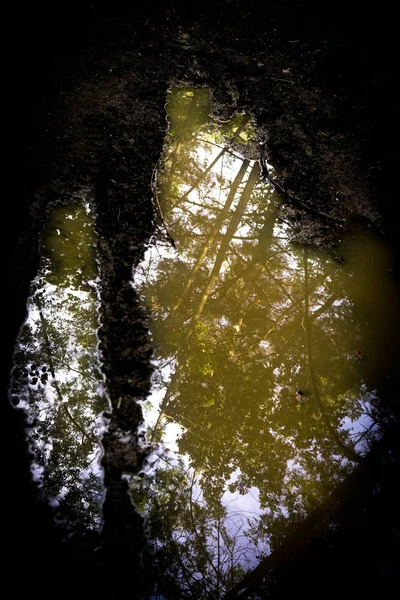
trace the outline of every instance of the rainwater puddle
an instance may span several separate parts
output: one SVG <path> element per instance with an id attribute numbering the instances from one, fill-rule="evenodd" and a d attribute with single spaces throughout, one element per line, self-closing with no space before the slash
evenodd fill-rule
<path id="1" fill-rule="evenodd" d="M 130 477 L 132 499 L 138 509 L 149 518 L 155 574 L 154 598 L 219 598 L 284 539 L 292 523 L 307 517 L 356 466 L 381 434 L 382 423 L 391 417 L 380 408 L 379 386 L 392 372 L 399 326 L 399 291 L 392 282 L 390 252 L 372 232 L 360 230 L 342 239 L 343 265 L 328 254 L 289 243 L 290 228 L 278 218 L 279 199 L 270 185 L 260 180 L 258 163 L 244 158 L 240 151 L 255 137 L 254 127 L 247 115 L 237 115 L 223 126 L 209 120 L 209 92 L 205 89 L 173 88 L 168 97 L 167 110 L 170 127 L 158 173 L 156 203 L 165 223 L 135 273 L 133 283 L 151 316 L 155 372 L 150 397 L 143 404 L 146 440 L 155 447 L 139 477 Z"/>
<path id="2" fill-rule="evenodd" d="M 98 272 L 96 260 L 96 238 L 93 215 L 85 193 L 68 205 L 55 206 L 49 216 L 41 238 L 41 260 L 38 273 L 32 284 L 27 306 L 28 316 L 20 331 L 15 351 L 10 390 L 12 404 L 26 412 L 30 426 L 26 431 L 28 444 L 32 455 L 32 475 L 43 495 L 54 508 L 56 520 L 72 531 L 100 528 L 101 522 L 101 509 L 104 495 L 103 474 L 100 464 L 102 453 L 100 439 L 105 427 L 102 412 L 110 407 L 105 392 L 97 339 L 98 319 Z"/>

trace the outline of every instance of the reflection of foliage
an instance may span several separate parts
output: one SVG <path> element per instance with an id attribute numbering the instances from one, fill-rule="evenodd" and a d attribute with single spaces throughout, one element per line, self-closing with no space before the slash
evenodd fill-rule
<path id="1" fill-rule="evenodd" d="M 90 287 L 87 278 L 96 278 L 96 269 L 93 245 L 93 223 L 82 205 L 55 209 L 43 235 L 42 245 L 52 258 L 43 258 L 41 271 L 32 286 L 32 294 L 28 304 L 29 316 L 20 333 L 15 359 L 11 392 L 12 401 L 26 411 L 32 426 L 27 430 L 28 440 L 34 456 L 33 475 L 40 485 L 44 494 L 57 508 L 57 517 L 66 524 L 79 520 L 81 527 L 96 527 L 99 522 L 99 505 L 103 495 L 99 459 L 100 455 L 99 438 L 102 426 L 101 413 L 108 406 L 102 386 L 102 376 L 98 359 L 96 329 L 97 325 L 95 288 Z"/>
<path id="2" fill-rule="evenodd" d="M 376 372 L 382 340 L 378 352 L 373 340 L 365 333 L 367 328 L 387 330 L 385 280 L 374 270 L 380 290 L 373 315 L 368 311 L 369 289 L 361 286 L 366 278 L 359 263 L 338 264 L 330 255 L 289 245 L 287 228 L 278 220 L 274 193 L 257 178 L 258 166 L 233 154 L 226 139 L 214 137 L 215 126 L 198 125 L 189 133 L 191 114 L 201 90 L 182 100 L 180 121 L 184 126 L 180 146 L 166 152 L 164 169 L 160 169 L 160 199 L 169 230 L 177 242 L 178 253 L 155 249 L 136 280 L 140 295 L 145 296 L 152 312 L 156 357 L 165 365 L 174 364 L 174 372 L 167 382 L 157 421 L 150 434 L 153 441 L 162 439 L 166 422 L 173 420 L 184 428 L 178 443 L 180 453 L 189 455 L 191 464 L 201 476 L 204 500 L 212 511 L 211 498 L 220 497 L 226 489 L 243 493 L 258 487 L 262 514 L 247 533 L 257 542 L 261 538 L 276 548 L 291 524 L 304 518 L 345 478 L 379 434 L 376 391 L 367 378 L 369 370 Z M 234 136 L 241 124 L 246 128 L 248 120 L 236 119 L 228 137 Z M 240 471 L 240 487 L 231 478 Z M 164 524 L 173 531 L 177 524 Z M 173 101 L 179 104 L 179 90 Z M 181 521 L 178 530 L 186 531 Z M 178 136 L 180 126 L 173 124 Z"/>
<path id="3" fill-rule="evenodd" d="M 155 468 L 152 475 L 147 475 L 132 484 L 132 495 L 135 505 L 142 510 L 148 511 L 152 526 L 152 536 L 154 540 L 153 556 L 155 572 L 156 593 L 168 599 L 189 598 L 218 598 L 242 578 L 244 572 L 242 565 L 245 560 L 247 550 L 244 537 L 241 532 L 242 522 L 231 522 L 228 533 L 225 509 L 213 490 L 205 485 L 193 469 L 185 467 L 181 460 L 174 464 L 167 462 L 167 466 Z"/>

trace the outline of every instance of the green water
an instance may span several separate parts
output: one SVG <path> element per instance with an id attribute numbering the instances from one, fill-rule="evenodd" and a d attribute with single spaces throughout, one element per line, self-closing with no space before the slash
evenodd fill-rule
<path id="1" fill-rule="evenodd" d="M 290 535 L 292 525 L 305 519 L 354 470 L 394 417 L 380 391 L 399 362 L 399 291 L 391 274 L 392 256 L 383 239 L 361 227 L 345 234 L 337 251 L 343 258 L 291 243 L 291 227 L 280 219 L 280 199 L 271 186 L 259 178 L 257 131 L 249 116 L 241 113 L 222 125 L 209 118 L 211 107 L 208 89 L 172 88 L 167 105 L 169 129 L 157 175 L 154 203 L 159 217 L 154 238 L 132 280 L 147 309 L 154 349 L 152 392 L 143 405 L 145 438 L 154 449 L 138 476 L 126 475 L 133 503 L 149 522 L 149 553 L 145 555 L 154 585 L 153 598 L 220 598 L 266 555 Z M 86 193 L 65 205 L 54 206 L 41 237 L 41 263 L 28 300 L 28 315 L 18 337 L 10 388 L 10 401 L 28 415 L 27 441 L 33 456 L 32 475 L 42 494 L 54 508 L 56 519 L 74 533 L 101 528 L 104 493 L 101 436 L 106 426 L 102 413 L 110 406 L 105 392 L 97 337 L 99 300 L 95 221 Z"/>
<path id="2" fill-rule="evenodd" d="M 101 508 L 104 494 L 100 439 L 104 426 L 102 412 L 109 406 L 105 391 L 97 340 L 98 316 L 97 264 L 96 259 L 94 219 L 88 202 L 83 197 L 66 206 L 57 206 L 51 211 L 41 238 L 41 261 L 38 273 L 32 284 L 27 306 L 28 315 L 17 340 L 10 392 L 10 397 L 13 404 L 26 412 L 30 426 L 26 431 L 28 444 L 33 455 L 32 474 L 43 496 L 54 508 L 56 519 L 73 532 L 99 527 L 102 519 Z"/>
<path id="3" fill-rule="evenodd" d="M 279 219 L 280 200 L 270 185 L 260 180 L 258 163 L 243 157 L 246 145 L 254 144 L 255 128 L 248 116 L 239 114 L 223 126 L 209 119 L 209 93 L 207 89 L 173 88 L 168 97 L 167 110 L 170 127 L 157 177 L 156 204 L 160 218 L 157 239 L 134 276 L 134 284 L 150 312 L 156 370 L 151 397 L 144 404 L 147 440 L 156 446 L 141 477 L 132 479 L 132 498 L 138 508 L 150 517 L 154 557 L 158 593 L 167 597 L 221 597 L 258 559 L 278 546 L 290 530 L 290 525 L 308 516 L 357 465 L 380 436 L 388 416 L 380 403 L 379 390 L 398 360 L 399 292 L 391 276 L 392 254 L 379 237 L 361 228 L 345 235 L 338 250 L 344 260 L 340 262 L 331 254 L 290 243 L 290 227 Z"/>

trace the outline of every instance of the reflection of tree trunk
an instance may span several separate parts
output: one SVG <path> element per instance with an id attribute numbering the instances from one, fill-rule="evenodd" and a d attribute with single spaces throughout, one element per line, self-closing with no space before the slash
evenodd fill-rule
<path id="1" fill-rule="evenodd" d="M 219 249 L 212 273 L 207 284 L 199 306 L 191 321 L 189 332 L 178 353 L 176 359 L 177 365 L 176 370 L 172 377 L 160 406 L 156 423 L 152 431 L 152 442 L 162 425 L 166 410 L 171 399 L 173 387 L 185 364 L 183 360 L 195 324 L 201 315 L 212 288 L 217 278 L 231 240 L 239 224 L 259 175 L 259 168 L 256 162 L 252 168 L 241 197 L 223 238 Z M 180 299 L 173 309 L 175 312 L 192 285 L 194 277 L 201 265 L 222 224 L 228 213 L 238 188 L 250 163 L 248 160 L 244 160 L 233 182 L 224 207 L 218 216 L 211 232 L 193 269 L 188 283 Z M 218 156 L 201 176 L 192 189 L 197 186 L 227 149 L 225 147 Z M 251 117 L 244 116 L 240 125 L 233 136 L 239 135 Z M 179 200 L 184 199 L 192 190 L 188 190 Z M 170 178 L 175 168 L 171 165 Z"/>
<path id="2" fill-rule="evenodd" d="M 369 453 L 346 479 L 343 483 L 339 486 L 301 523 L 293 528 L 289 535 L 283 541 L 270 555 L 263 559 L 257 567 L 251 571 L 223 597 L 223 600 L 235 600 L 242 597 L 248 597 L 272 570 L 277 577 L 279 567 L 286 564 L 297 556 L 311 543 L 316 539 L 321 539 L 321 534 L 327 531 L 330 523 L 334 523 L 338 516 L 344 513 L 349 504 L 354 503 L 354 499 L 380 477 L 382 477 L 385 465 L 391 462 L 390 456 L 392 452 L 393 445 L 398 438 L 398 427 L 375 443 Z M 387 462 L 383 459 L 387 456 Z"/>
<path id="3" fill-rule="evenodd" d="M 259 168 L 257 163 L 254 163 L 241 197 L 229 224 L 218 251 L 214 266 L 203 293 L 196 311 L 191 320 L 189 332 L 186 339 L 190 337 L 193 332 L 195 325 L 199 319 L 204 309 L 206 303 L 218 277 L 231 240 L 239 224 L 248 203 L 255 184 L 259 176 Z"/>
<path id="4" fill-rule="evenodd" d="M 271 203 L 271 208 L 266 212 L 264 225 L 260 231 L 257 238 L 257 243 L 253 249 L 251 263 L 251 270 L 247 273 L 250 273 L 245 283 L 241 296 L 242 314 L 236 324 L 236 328 L 239 329 L 243 322 L 246 305 L 250 295 L 254 290 L 254 284 L 259 275 L 265 271 L 265 266 L 271 246 L 273 238 L 273 232 L 276 215 L 276 211 Z"/>
<path id="5" fill-rule="evenodd" d="M 361 462 L 360 456 L 356 453 L 343 442 L 338 434 L 331 424 L 325 412 L 320 396 L 318 382 L 314 367 L 313 353 L 312 326 L 312 322 L 309 311 L 309 280 L 307 254 L 306 247 L 303 252 L 304 266 L 305 298 L 304 325 L 305 325 L 307 352 L 311 384 L 318 410 L 332 438 L 343 453 L 349 460 L 356 462 Z"/>
<path id="6" fill-rule="evenodd" d="M 203 262 L 221 227 L 226 217 L 231 206 L 239 186 L 243 178 L 250 163 L 248 160 L 244 160 L 231 186 L 225 205 L 218 215 L 210 232 L 205 242 L 194 266 L 192 270 L 185 288 L 179 300 L 173 308 L 173 311 L 176 311 L 193 284 L 194 278 Z"/>
<path id="7" fill-rule="evenodd" d="M 182 359 L 186 350 L 186 344 L 185 341 L 176 358 L 177 367 L 171 378 L 160 406 L 156 423 L 152 429 L 152 433 L 151 442 L 155 441 L 157 432 L 161 429 L 164 417 L 166 417 L 165 412 L 170 402 L 173 391 L 175 384 L 181 373 L 185 365 L 185 363 Z"/>

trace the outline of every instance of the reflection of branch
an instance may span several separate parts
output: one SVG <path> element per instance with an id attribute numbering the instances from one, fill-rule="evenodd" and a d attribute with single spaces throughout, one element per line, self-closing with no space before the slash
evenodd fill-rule
<path id="1" fill-rule="evenodd" d="M 238 254 L 234 247 L 231 247 L 232 255 L 234 255 L 241 259 L 245 264 L 245 268 L 234 278 L 225 277 L 225 278 L 219 287 L 215 288 L 213 293 L 213 297 L 219 299 L 217 300 L 222 300 L 234 285 L 238 289 L 242 288 L 243 284 L 238 285 L 240 279 L 244 279 L 244 276 L 250 271 L 252 267 L 251 262 L 244 260 L 242 256 Z"/>
<path id="2" fill-rule="evenodd" d="M 284 310 L 279 316 L 279 317 L 273 320 L 272 319 L 268 325 L 268 329 L 263 331 L 266 333 L 261 332 L 261 335 L 257 336 L 257 338 L 255 342 L 249 346 L 249 351 L 258 346 L 259 346 L 260 340 L 267 341 L 269 337 L 272 333 L 277 331 L 278 326 L 283 320 L 287 318 L 288 315 L 294 311 L 296 307 L 292 304 Z M 273 323 L 273 325 L 270 324 Z"/>
<path id="3" fill-rule="evenodd" d="M 206 202 L 202 201 L 204 202 L 197 202 L 193 200 L 186 200 L 185 205 L 188 206 L 196 206 L 200 208 L 209 210 L 210 206 L 204 203 Z M 201 196 L 204 199 L 215 205 L 215 206 L 216 207 L 212 206 L 215 210 L 221 209 L 223 207 L 222 203 L 214 199 L 209 197 L 206 194 Z M 187 213 L 188 214 L 195 216 L 192 211 L 188 210 L 186 210 L 182 207 L 180 207 L 180 210 Z"/>
<path id="4" fill-rule="evenodd" d="M 83 376 L 84 377 L 86 377 L 97 383 L 98 381 L 97 379 L 86 372 L 73 368 L 70 366 L 64 361 L 60 361 L 60 364 L 65 367 L 69 370 L 73 371 Z"/>
<path id="5" fill-rule="evenodd" d="M 161 371 L 167 366 L 173 362 L 173 361 L 177 359 L 178 353 L 179 352 L 177 352 L 173 354 L 171 358 L 167 360 L 168 361 L 164 363 L 159 366 L 160 371 Z"/>
<path id="6" fill-rule="evenodd" d="M 333 439 L 348 459 L 354 462 L 361 462 L 360 456 L 345 444 L 331 424 L 327 416 L 322 403 L 319 391 L 317 377 L 314 368 L 314 364 L 312 346 L 312 325 L 309 310 L 309 280 L 307 254 L 307 250 L 305 247 L 303 251 L 304 269 L 304 288 L 305 292 L 304 313 L 304 320 L 306 336 L 306 341 L 310 378 L 314 396 L 315 397 L 319 413 L 323 420 Z"/>
<path id="7" fill-rule="evenodd" d="M 241 156 L 238 154 L 234 152 L 228 147 L 221 146 L 220 144 L 198 137 L 196 137 L 195 140 L 205 144 L 209 144 L 219 148 L 224 148 L 227 154 L 228 154 L 234 157 L 235 159 L 239 160 L 243 160 L 243 156 Z"/>
<path id="8" fill-rule="evenodd" d="M 216 574 L 217 580 L 222 582 L 226 590 L 230 589 L 226 582 L 222 577 L 221 574 L 215 566 L 206 549 L 204 546 L 203 541 L 197 531 L 193 513 L 193 505 L 192 498 L 193 488 L 195 481 L 196 472 L 194 470 L 191 484 L 189 492 L 189 509 L 191 521 L 194 533 L 196 538 L 198 542 L 201 547 L 205 557 L 213 570 Z"/>
<path id="9" fill-rule="evenodd" d="M 246 278 L 242 287 L 241 304 L 242 308 L 240 316 L 236 322 L 233 326 L 238 332 L 242 326 L 246 313 L 246 309 L 250 310 L 252 306 L 251 302 L 246 306 L 251 294 L 254 294 L 255 283 L 257 278 L 260 277 L 265 270 L 261 264 L 257 263 L 252 263 L 249 271 L 250 275 L 247 280 Z"/>
<path id="10" fill-rule="evenodd" d="M 166 529 L 165 532 L 168 544 L 172 551 L 172 553 L 181 570 L 183 579 L 184 579 L 191 593 L 191 598 L 195 597 L 194 591 L 192 583 L 199 583 L 193 575 L 193 568 L 189 563 L 189 567 L 185 565 L 181 555 L 182 551 L 177 541 L 181 538 L 176 539 L 174 538 L 172 525 L 170 519 L 166 518 L 162 520 L 164 521 Z M 169 490 L 170 499 L 166 507 L 167 514 L 169 514 L 170 508 L 173 512 L 173 502 L 176 502 L 175 494 L 187 476 L 189 470 L 187 470 L 179 477 L 176 484 L 173 489 Z M 183 533 L 181 537 L 183 539 L 184 543 L 188 541 Z M 165 461 L 173 468 L 175 467 L 167 460 Z M 213 583 L 209 579 L 206 583 L 209 585 Z M 185 560 L 189 561 L 189 557 L 187 555 Z M 203 580 L 207 579 L 203 573 Z"/>
<path id="11" fill-rule="evenodd" d="M 63 409 L 68 417 L 78 430 L 93 443 L 96 444 L 98 443 L 98 440 L 88 433 L 71 414 L 66 403 L 63 403 L 61 408 Z"/>
<path id="12" fill-rule="evenodd" d="M 197 179 L 190 189 L 183 194 L 173 206 L 172 208 L 179 202 L 185 199 L 195 189 L 196 189 L 201 182 L 207 175 L 224 154 L 229 150 L 229 146 L 222 147 L 222 149 L 215 159 L 214 159 L 206 169 Z M 239 126 L 233 136 L 233 140 L 238 136 L 245 127 L 250 119 L 249 115 L 244 115 L 240 125 Z M 171 174 L 172 172 L 172 166 L 171 168 Z"/>
<path id="13" fill-rule="evenodd" d="M 213 268 L 204 290 L 197 308 L 191 320 L 189 331 L 186 338 L 187 341 L 192 334 L 195 326 L 201 315 L 214 285 L 217 280 L 224 260 L 233 235 L 236 231 L 250 198 L 253 189 L 258 177 L 258 168 L 257 163 L 254 163 L 243 192 L 221 242 L 215 261 Z"/>
<path id="14" fill-rule="evenodd" d="M 164 198 L 167 198 L 171 189 L 174 175 L 182 146 L 186 139 L 187 139 L 186 130 L 190 131 L 190 125 L 196 114 L 197 108 L 197 99 L 199 95 L 199 90 L 195 90 L 183 125 L 181 135 L 178 137 L 173 156 L 167 183 L 163 191 Z M 156 209 L 162 224 L 163 224 L 167 238 L 171 244 L 175 249 L 175 242 L 169 233 L 158 196 L 158 192 L 156 180 L 156 171 L 158 164 L 157 162 L 152 173 L 151 183 L 156 203 Z"/>
<path id="15" fill-rule="evenodd" d="M 288 201 L 299 208 L 317 216 L 338 223 L 343 224 L 345 220 L 331 215 L 315 208 L 287 191 L 275 180 L 270 177 L 267 166 L 265 154 L 265 143 L 260 143 L 260 150 L 259 163 L 260 167 L 261 177 L 269 181 L 279 193 L 284 201 Z"/>
<path id="16" fill-rule="evenodd" d="M 168 230 L 164 217 L 160 202 L 158 196 L 158 190 L 157 185 L 156 174 L 157 162 L 154 167 L 153 172 L 151 178 L 151 186 L 154 196 L 156 204 L 156 211 L 163 226 L 165 231 L 165 235 L 169 243 L 175 248 L 175 242 Z"/>
<path id="17" fill-rule="evenodd" d="M 357 439 L 354 443 L 354 445 L 356 445 L 365 437 L 370 433 L 372 432 L 374 427 L 377 426 L 377 422 L 375 421 L 373 421 L 371 425 L 369 427 L 365 427 L 362 423 L 360 424 L 364 427 L 364 431 L 359 435 Z M 354 437 L 359 434 L 357 433 L 352 437 Z"/>
<path id="18" fill-rule="evenodd" d="M 35 299 L 38 307 L 43 336 L 45 345 L 48 363 L 53 380 L 53 385 L 56 391 L 58 399 L 62 405 L 62 407 L 69 418 L 75 425 L 80 432 L 90 439 L 93 443 L 97 444 L 98 440 L 89 435 L 85 430 L 73 417 L 69 411 L 62 395 L 61 390 L 55 375 L 55 367 L 52 355 L 47 323 L 45 318 L 44 318 L 42 306 L 38 294 Z"/>
<path id="19" fill-rule="evenodd" d="M 231 186 L 225 205 L 218 215 L 211 230 L 193 267 L 185 288 L 179 300 L 172 309 L 176 311 L 193 284 L 194 278 L 201 266 L 208 253 L 208 252 L 218 233 L 228 213 L 233 201 L 239 185 L 241 182 L 247 170 L 249 164 L 249 160 L 244 160 Z"/>
<path id="20" fill-rule="evenodd" d="M 313 321 L 316 319 L 329 308 L 332 306 L 335 301 L 339 298 L 339 294 L 334 294 L 324 302 L 316 311 L 312 312 L 309 316 L 309 318 Z"/>
<path id="21" fill-rule="evenodd" d="M 175 149 L 170 170 L 168 178 L 167 184 L 164 189 L 164 198 L 168 197 L 172 184 L 172 182 L 181 148 L 185 140 L 187 139 L 186 130 L 189 130 L 190 124 L 196 113 L 197 108 L 197 104 L 198 90 L 195 90 L 187 113 L 184 122 L 182 126 L 182 130 L 181 134 L 178 138 L 178 142 L 175 146 Z"/>
<path id="22" fill-rule="evenodd" d="M 299 307 L 300 306 L 298 302 L 293 297 L 284 286 L 281 281 L 274 276 L 270 269 L 266 266 L 267 264 L 266 262 L 265 269 L 265 270 L 271 278 L 276 284 L 279 289 L 285 294 L 292 303 L 294 305 Z"/>
<path id="23" fill-rule="evenodd" d="M 182 575 L 189 589 L 192 598 L 195 598 L 195 594 L 191 582 L 191 577 L 193 580 L 193 577 L 187 570 L 182 560 L 180 553 L 179 547 L 173 537 L 171 532 L 169 539 L 169 543 L 172 547 L 173 553 L 181 569 Z"/>
<path id="24" fill-rule="evenodd" d="M 239 329 L 243 322 L 246 308 L 246 304 L 253 292 L 256 280 L 265 270 L 265 265 L 269 260 L 269 253 L 271 246 L 273 237 L 273 232 L 276 216 L 276 211 L 272 202 L 264 216 L 264 224 L 258 233 L 257 238 L 257 244 L 253 247 L 252 252 L 250 276 L 244 282 L 244 288 L 241 297 L 241 303 L 244 309 L 235 326 Z"/>
<path id="25" fill-rule="evenodd" d="M 231 139 L 233 141 L 240 136 L 240 135 L 245 128 L 247 124 L 250 120 L 250 116 L 246 114 L 243 115 L 243 116 L 240 124 L 234 133 Z"/>
<path id="26" fill-rule="evenodd" d="M 179 352 L 177 356 L 177 365 L 176 370 L 172 376 L 170 381 L 167 387 L 166 392 L 159 408 L 159 412 L 157 420 L 152 430 L 151 442 L 154 442 L 155 438 L 157 432 L 161 427 L 162 420 L 165 415 L 165 411 L 169 404 L 173 391 L 173 387 L 181 372 L 185 364 L 180 362 L 180 358 L 186 347 L 185 343 L 182 348 Z"/>
<path id="27" fill-rule="evenodd" d="M 357 492 L 362 489 L 377 476 L 382 473 L 383 458 L 389 455 L 393 447 L 394 441 L 398 439 L 398 428 L 396 428 L 377 441 L 368 454 L 347 478 L 307 517 L 299 524 L 293 527 L 291 534 L 268 556 L 263 559 L 255 569 L 245 575 L 239 583 L 224 596 L 223 600 L 235 600 L 242 597 L 247 597 L 271 571 L 277 572 L 278 568 L 289 561 L 295 561 L 295 557 L 309 544 L 317 538 L 321 541 L 321 529 L 326 531 L 327 525 L 335 519 L 337 515 L 342 513 L 347 503 L 351 502 Z M 243 595 L 246 590 L 247 596 Z"/>
<path id="28" fill-rule="evenodd" d="M 228 147 L 224 147 L 214 160 L 210 164 L 201 174 L 196 180 L 194 184 L 172 205 L 171 210 L 179 203 L 186 199 L 190 194 L 191 192 L 195 190 L 198 186 L 205 178 L 215 165 L 225 153 Z"/>

